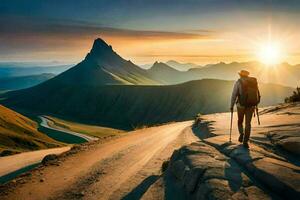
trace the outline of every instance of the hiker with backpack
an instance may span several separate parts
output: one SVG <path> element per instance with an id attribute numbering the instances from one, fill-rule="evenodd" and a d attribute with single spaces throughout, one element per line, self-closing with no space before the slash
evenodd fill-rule
<path id="1" fill-rule="evenodd" d="M 244 147 L 249 148 L 248 142 L 250 137 L 251 129 L 251 122 L 253 114 L 257 111 L 257 106 L 260 101 L 260 93 L 258 87 L 257 79 L 253 77 L 249 77 L 250 73 L 246 70 L 242 70 L 238 73 L 240 77 L 236 82 L 233 89 L 231 100 L 231 104 L 230 109 L 232 114 L 235 103 L 237 105 L 238 125 L 239 136 L 238 141 L 243 143 Z M 245 118 L 245 128 L 242 126 Z"/>

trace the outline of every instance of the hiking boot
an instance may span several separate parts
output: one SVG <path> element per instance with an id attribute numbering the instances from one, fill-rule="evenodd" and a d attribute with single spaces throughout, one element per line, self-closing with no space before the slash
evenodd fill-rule
<path id="1" fill-rule="evenodd" d="M 249 149 L 249 144 L 247 143 L 243 143 L 243 146 L 248 149 Z"/>
<path id="2" fill-rule="evenodd" d="M 242 134 L 241 133 L 238 139 L 238 140 L 241 144 L 243 141 L 243 139 L 244 135 Z"/>

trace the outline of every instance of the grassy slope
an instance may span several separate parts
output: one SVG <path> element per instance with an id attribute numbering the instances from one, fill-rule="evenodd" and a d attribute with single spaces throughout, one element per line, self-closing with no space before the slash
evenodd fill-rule
<path id="1" fill-rule="evenodd" d="M 123 133 L 124 131 L 116 129 L 104 127 L 90 125 L 64 120 L 57 118 L 48 116 L 46 117 L 52 121 L 49 122 L 49 126 L 57 128 L 61 128 L 70 130 L 76 132 L 100 138 L 108 136 L 117 135 Z"/>
<path id="2" fill-rule="evenodd" d="M 44 134 L 39 132 L 37 129 L 37 124 L 33 121 L 5 107 L 0 105 L 0 153 L 1 156 L 5 149 L 8 154 L 9 152 L 14 153 L 21 152 L 30 150 L 34 150 L 43 149 L 51 147 L 56 147 L 62 145 L 48 137 Z"/>
<path id="3" fill-rule="evenodd" d="M 13 108 L 38 112 L 35 114 L 44 114 L 80 122 L 128 130 L 143 125 L 153 125 L 173 121 L 179 121 L 192 119 L 198 113 L 211 113 L 228 111 L 230 97 L 233 85 L 232 81 L 215 80 L 207 79 L 205 80 L 193 81 L 178 85 L 162 86 L 157 86 L 117 85 L 93 87 L 71 86 L 65 86 L 59 85 L 46 87 L 45 84 L 30 89 L 4 94 L 6 99 L 1 101 L 6 105 Z M 262 105 L 273 105 L 282 102 L 285 96 L 289 96 L 293 89 L 276 85 L 268 84 L 261 84 Z"/>

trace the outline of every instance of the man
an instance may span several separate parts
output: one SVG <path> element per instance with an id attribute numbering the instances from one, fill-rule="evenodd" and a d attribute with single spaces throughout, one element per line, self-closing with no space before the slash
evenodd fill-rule
<path id="1" fill-rule="evenodd" d="M 248 143 L 251 131 L 251 122 L 253 114 L 257 105 L 260 101 L 260 95 L 258 87 L 257 81 L 254 77 L 249 77 L 250 73 L 246 70 L 242 70 L 238 73 L 241 79 L 237 80 L 234 86 L 232 94 L 230 109 L 232 113 L 235 102 L 237 106 L 238 122 L 238 128 L 240 136 L 238 137 L 239 142 L 243 143 L 244 147 L 249 148 L 249 147 Z M 245 130 L 243 127 L 244 117 L 245 119 Z"/>

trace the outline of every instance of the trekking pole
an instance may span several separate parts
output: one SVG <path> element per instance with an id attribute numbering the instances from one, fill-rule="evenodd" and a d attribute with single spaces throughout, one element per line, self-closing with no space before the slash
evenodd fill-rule
<path id="1" fill-rule="evenodd" d="M 233 124 L 233 111 L 231 111 L 231 117 L 230 130 L 230 135 L 229 142 L 231 142 L 232 126 Z"/>
<path id="2" fill-rule="evenodd" d="M 258 111 L 258 107 L 256 105 L 256 108 L 255 108 L 258 122 L 258 125 L 260 125 L 260 120 Z"/>

